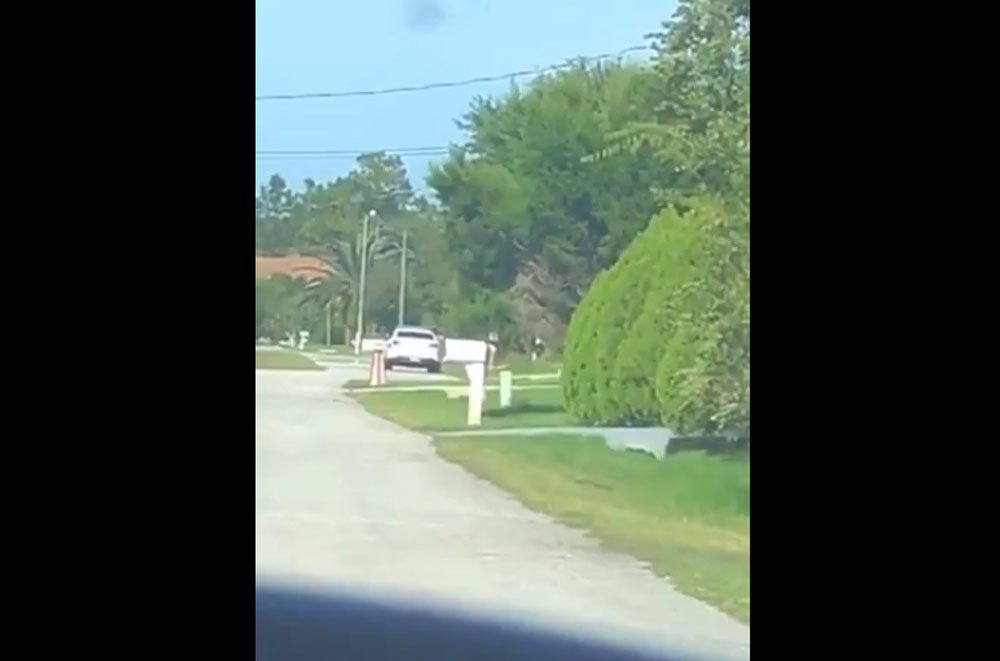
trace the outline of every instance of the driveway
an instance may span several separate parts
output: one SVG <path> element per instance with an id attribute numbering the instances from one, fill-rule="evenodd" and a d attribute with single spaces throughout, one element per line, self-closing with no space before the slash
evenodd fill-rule
<path id="1" fill-rule="evenodd" d="M 749 627 L 700 602 L 680 594 L 634 559 L 605 550 L 587 535 L 525 508 L 510 495 L 437 457 L 428 438 L 372 416 L 339 390 L 339 383 L 365 375 L 365 367 L 335 367 L 322 372 L 256 371 L 256 560 L 258 577 L 323 586 L 494 613 L 501 617 L 654 647 L 697 651 L 718 659 L 749 659 Z"/>

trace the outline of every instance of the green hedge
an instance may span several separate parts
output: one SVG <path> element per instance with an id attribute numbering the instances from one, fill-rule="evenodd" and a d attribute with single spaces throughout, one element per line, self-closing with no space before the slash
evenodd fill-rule
<path id="1" fill-rule="evenodd" d="M 570 413 L 576 417 L 597 424 L 614 424 L 618 422 L 617 410 L 621 405 L 619 394 L 611 380 L 617 346 L 624 338 L 625 327 L 637 313 L 645 294 L 645 288 L 648 284 L 644 278 L 631 279 L 627 274 L 634 269 L 636 273 L 646 272 L 655 259 L 643 241 L 633 241 L 610 270 L 599 274 L 581 303 L 575 311 L 567 331 L 562 372 L 565 398 Z"/>
<path id="2" fill-rule="evenodd" d="M 749 217 L 746 209 L 732 207 L 713 199 L 700 200 L 682 214 L 671 208 L 658 214 L 608 271 L 599 275 L 575 312 L 568 328 L 563 373 L 563 387 L 568 412 L 584 422 L 601 425 L 645 425 L 662 423 L 681 433 L 722 433 L 739 436 L 749 435 Z"/>
<path id="3" fill-rule="evenodd" d="M 563 355 L 562 378 L 566 406 L 569 413 L 579 419 L 590 419 L 597 397 L 594 360 L 596 340 L 594 321 L 603 314 L 607 297 L 600 295 L 607 285 L 609 273 L 605 271 L 598 274 L 591 286 L 587 296 L 583 299 L 575 311 L 567 331 Z"/>
<path id="4" fill-rule="evenodd" d="M 650 283 L 646 288 L 645 297 L 617 351 L 613 369 L 612 380 L 621 393 L 620 422 L 639 425 L 657 424 L 661 419 L 661 407 L 656 395 L 655 383 L 658 366 L 665 356 L 665 340 L 671 337 L 675 329 L 675 301 L 691 290 L 698 263 L 703 260 L 699 253 L 697 217 L 691 214 L 683 218 L 672 210 L 659 215 L 651 225 L 650 234 L 644 241 L 654 248 L 657 258 L 647 274 L 638 274 Z M 676 349 L 669 352 L 676 355 Z"/>

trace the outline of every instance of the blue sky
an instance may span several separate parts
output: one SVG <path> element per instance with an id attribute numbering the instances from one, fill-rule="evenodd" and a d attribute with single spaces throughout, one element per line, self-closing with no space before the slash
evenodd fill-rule
<path id="1" fill-rule="evenodd" d="M 257 95 L 369 89 L 471 78 L 559 64 L 571 57 L 612 52 L 645 43 L 644 35 L 657 30 L 661 22 L 672 14 L 677 2 L 647 0 L 256 0 L 256 91 Z M 455 124 L 476 94 L 500 95 L 509 87 L 509 81 L 440 90 L 369 97 L 256 102 L 256 150 L 372 149 L 447 145 L 463 137 Z M 352 159 L 256 160 L 256 178 L 259 185 L 277 171 L 296 189 L 306 177 L 326 182 L 351 170 Z M 404 158 L 414 187 L 421 190 L 429 162 L 441 157 Z"/>

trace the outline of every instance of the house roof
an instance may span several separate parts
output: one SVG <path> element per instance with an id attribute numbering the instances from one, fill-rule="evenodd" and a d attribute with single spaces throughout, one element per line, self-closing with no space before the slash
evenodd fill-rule
<path id="1" fill-rule="evenodd" d="M 270 256 L 256 255 L 256 278 L 266 279 L 279 274 L 293 277 L 309 279 L 326 277 L 324 262 L 316 258 L 295 254 L 279 256 Z"/>

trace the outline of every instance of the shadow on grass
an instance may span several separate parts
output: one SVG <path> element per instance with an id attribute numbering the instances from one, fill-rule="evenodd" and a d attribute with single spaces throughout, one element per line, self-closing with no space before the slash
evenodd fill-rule
<path id="1" fill-rule="evenodd" d="M 483 410 L 483 417 L 500 418 L 504 418 L 515 415 L 530 414 L 560 413 L 564 410 L 562 406 L 554 404 L 526 403 L 514 404 L 507 408 L 502 408 Z"/>
<path id="2" fill-rule="evenodd" d="M 697 436 L 685 436 L 672 438 L 668 445 L 666 454 L 671 455 L 684 452 L 692 452 L 697 451 L 725 459 L 742 460 L 749 460 L 750 452 L 750 446 L 749 439 L 742 439 L 734 440 L 721 437 Z"/>
<path id="3" fill-rule="evenodd" d="M 368 388 L 369 384 L 368 380 L 356 379 L 350 379 L 342 384 L 342 388 L 346 390 L 354 390 L 364 388 Z"/>

